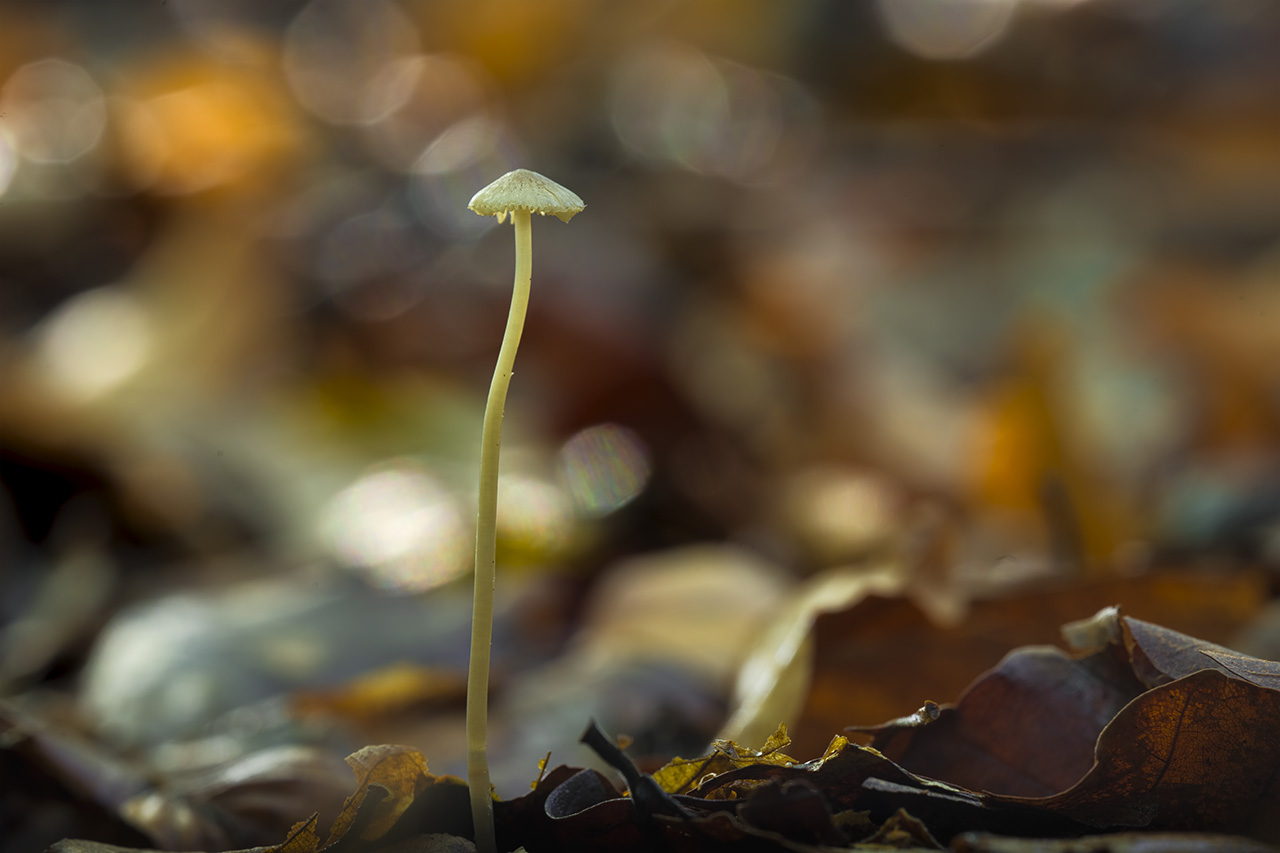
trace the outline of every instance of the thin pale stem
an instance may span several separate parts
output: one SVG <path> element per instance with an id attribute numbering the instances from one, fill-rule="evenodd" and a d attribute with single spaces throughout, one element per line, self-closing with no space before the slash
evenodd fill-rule
<path id="1" fill-rule="evenodd" d="M 516 252 L 513 296 L 507 324 L 490 388 L 485 413 L 482 439 L 476 543 L 473 618 L 467 694 L 466 727 L 468 750 L 468 777 L 477 853 L 497 853 L 493 814 L 493 800 L 487 756 L 487 711 L 496 570 L 496 523 L 500 446 L 505 401 L 526 314 L 531 282 L 531 219 L 528 210 L 513 212 Z"/>

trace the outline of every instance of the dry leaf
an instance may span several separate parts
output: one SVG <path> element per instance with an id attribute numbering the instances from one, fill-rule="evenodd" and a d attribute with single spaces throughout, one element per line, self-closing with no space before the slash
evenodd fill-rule
<path id="1" fill-rule="evenodd" d="M 871 745 L 913 773 L 945 780 L 973 790 L 1024 796 L 1045 796 L 1061 792 L 1083 777 L 1092 764 L 1095 743 L 1100 732 L 1119 710 L 1144 689 L 1123 664 L 1104 651 L 1078 661 L 1053 647 L 1031 647 L 1013 651 L 994 669 L 979 677 L 962 695 L 955 706 L 943 707 L 935 722 L 904 725 L 896 721 L 876 728 Z"/>
<path id="2" fill-rule="evenodd" d="M 1205 669 L 1147 691 L 1120 712 L 1099 737 L 1095 766 L 1074 788 L 1049 798 L 1019 800 L 1098 827 L 1150 827 L 1154 829 L 1233 832 L 1268 841 L 1280 841 L 1280 732 L 1274 723 L 1280 716 L 1280 693 L 1227 675 L 1215 669 Z"/>
<path id="3" fill-rule="evenodd" d="M 365 747 L 347 758 L 347 762 L 356 774 L 359 788 L 346 802 L 329 835 L 326 846 L 331 845 L 356 827 L 358 815 L 363 824 L 359 829 L 359 837 L 366 840 L 382 838 L 413 803 L 415 797 L 429 786 L 433 778 L 429 773 L 426 760 L 414 747 L 383 745 Z M 375 813 L 368 816 L 361 815 L 361 807 L 373 788 L 381 788 L 385 793 L 377 802 Z"/>

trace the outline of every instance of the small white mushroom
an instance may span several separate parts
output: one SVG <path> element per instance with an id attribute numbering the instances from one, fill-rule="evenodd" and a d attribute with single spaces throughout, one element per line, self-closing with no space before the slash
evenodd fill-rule
<path id="1" fill-rule="evenodd" d="M 468 205 L 469 209 L 480 215 L 496 215 L 499 223 L 504 222 L 507 214 L 522 210 L 543 215 L 550 213 L 567 222 L 577 213 L 582 211 L 585 205 L 581 198 L 563 186 L 536 172 L 524 169 L 517 169 L 503 175 L 475 194 Z"/>
<path id="2" fill-rule="evenodd" d="M 466 725 L 468 748 L 468 777 L 477 853 L 496 853 L 492 795 L 487 755 L 487 702 L 494 605 L 497 495 L 501 431 L 506 396 L 527 310 L 531 279 L 531 213 L 551 214 L 567 222 L 586 206 L 574 192 L 536 172 L 517 168 L 494 181 L 474 195 L 468 208 L 483 216 L 494 215 L 500 224 L 511 214 L 515 233 L 516 265 L 512 303 L 486 406 L 482 439 L 476 545 L 472 635 L 468 679 Z"/>

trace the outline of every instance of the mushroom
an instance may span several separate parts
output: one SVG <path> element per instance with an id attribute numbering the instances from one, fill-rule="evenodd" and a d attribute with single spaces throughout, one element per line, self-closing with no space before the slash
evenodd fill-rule
<path id="1" fill-rule="evenodd" d="M 573 192 L 542 175 L 526 169 L 517 169 L 500 177 L 474 195 L 467 207 L 482 216 L 495 215 L 500 224 L 511 214 L 514 227 L 516 251 L 514 289 L 510 311 L 486 405 L 482 437 L 475 559 L 473 618 L 467 693 L 466 729 L 468 750 L 468 775 L 477 853 L 496 853 L 492 795 L 487 756 L 487 702 L 494 605 L 497 495 L 501 432 L 506 395 L 525 318 L 531 281 L 531 213 L 552 214 L 566 222 L 585 207 L 583 201 Z"/>

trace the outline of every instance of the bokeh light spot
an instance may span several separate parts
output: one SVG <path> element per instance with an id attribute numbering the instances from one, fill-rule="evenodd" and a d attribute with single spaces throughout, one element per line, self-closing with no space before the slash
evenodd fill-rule
<path id="1" fill-rule="evenodd" d="M 4 195 L 9 189 L 17 169 L 18 153 L 12 135 L 5 128 L 0 128 L 0 196 Z"/>
<path id="2" fill-rule="evenodd" d="M 892 483 L 875 473 L 832 466 L 823 466 L 802 471 L 792 476 L 783 489 L 784 513 L 793 535 L 814 557 L 825 564 L 833 564 L 843 560 L 857 559 L 885 544 L 891 537 L 895 528 L 900 498 Z"/>
<path id="3" fill-rule="evenodd" d="M 323 539 L 342 561 L 364 572 L 373 584 L 385 590 L 403 593 L 424 592 L 468 571 L 470 528 L 465 524 L 455 498 L 418 464 L 405 459 L 374 467 L 334 497 L 320 518 Z"/>
<path id="4" fill-rule="evenodd" d="M 677 164 L 688 169 L 741 181 L 750 180 L 775 157 L 792 113 L 804 113 L 809 105 L 799 86 L 792 81 L 731 62 L 715 61 L 689 46 L 673 45 L 648 45 L 622 61 L 614 78 L 611 96 L 611 119 L 616 134 L 626 147 L 646 159 Z"/>
<path id="5" fill-rule="evenodd" d="M 389 167 L 401 171 L 410 171 L 421 154 L 450 127 L 485 112 L 487 101 L 482 72 L 475 63 L 464 58 L 441 55 L 415 55 L 394 60 L 383 68 L 371 85 L 386 90 L 385 101 L 395 106 L 378 120 L 364 127 L 365 140 L 373 156 Z"/>
<path id="6" fill-rule="evenodd" d="M 878 0 L 877 7 L 889 38 L 900 47 L 920 57 L 936 60 L 961 59 L 976 56 L 992 46 L 1007 32 L 1018 0 Z"/>
<path id="7" fill-rule="evenodd" d="M 573 528 L 573 511 L 561 488 L 545 480 L 525 475 L 516 474 L 501 476 L 499 483 L 498 531 L 502 540 L 517 549 L 520 553 L 536 559 L 560 552 L 568 544 Z"/>
<path id="8" fill-rule="evenodd" d="M 486 118 L 477 116 L 466 119 L 449 127 L 429 145 L 417 162 L 416 167 L 419 172 L 430 175 L 437 175 L 455 172 L 475 163 L 478 159 L 493 150 L 498 135 L 493 123 Z"/>
<path id="9" fill-rule="evenodd" d="M 49 58 L 24 65 L 13 73 L 0 93 L 0 106 L 14 135 L 17 149 L 21 155 L 36 163 L 69 163 L 83 156 L 97 145 L 105 129 L 107 110 L 103 91 L 84 68 L 61 59 Z"/>
<path id="10" fill-rule="evenodd" d="M 144 309 L 129 292 L 113 287 L 105 287 L 85 292 L 64 303 L 39 330 L 38 357 L 52 382 L 60 391 L 76 399 L 91 399 L 115 388 L 132 376 L 142 367 L 151 349 L 152 339 L 151 322 Z"/>
<path id="11" fill-rule="evenodd" d="M 716 137 L 728 118 L 728 92 L 723 78 L 705 55 L 689 47 L 669 45 L 648 47 L 624 61 L 614 82 L 612 120 L 616 133 L 624 144 L 641 155 L 655 159 L 676 161 L 697 170 L 707 165 L 716 142 Z"/>
<path id="12" fill-rule="evenodd" d="M 558 468 L 561 479 L 575 506 L 581 513 L 594 517 L 604 516 L 622 507 L 637 497 L 647 485 L 652 471 L 649 449 L 635 432 L 617 424 L 607 423 L 586 428 L 573 436 L 562 446 L 558 454 Z"/>
<path id="13" fill-rule="evenodd" d="M 473 116 L 451 125 L 431 143 L 416 161 L 410 186 L 410 197 L 416 213 L 427 226 L 451 238 L 475 237 L 496 226 L 495 218 L 478 216 L 466 207 L 476 189 L 517 166 L 519 159 L 501 127 L 487 117 Z"/>
<path id="14" fill-rule="evenodd" d="M 293 19 L 285 36 L 283 61 L 286 77 L 295 96 L 306 109 L 327 122 L 349 125 L 374 123 L 400 106 L 408 95 L 404 76 L 398 62 L 418 52 L 418 38 L 413 23 L 394 4 L 380 0 L 314 0 Z"/>

